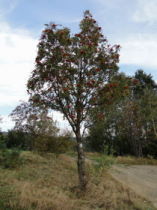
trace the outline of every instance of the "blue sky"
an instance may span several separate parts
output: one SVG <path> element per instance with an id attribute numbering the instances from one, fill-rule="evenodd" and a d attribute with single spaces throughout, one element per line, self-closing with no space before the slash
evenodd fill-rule
<path id="1" fill-rule="evenodd" d="M 45 23 L 54 22 L 70 28 L 72 33 L 75 33 L 79 28 L 78 26 L 83 14 L 86 9 L 89 9 L 102 28 L 104 34 L 108 39 L 111 44 L 120 44 L 122 48 L 120 54 L 120 70 L 131 76 L 137 69 L 142 69 L 148 73 L 152 74 L 153 78 L 157 81 L 157 19 L 157 0 L 84 0 L 29 0 L 0 0 L 0 68 L 1 73 L 0 82 L 0 114 L 3 118 L 3 122 L 0 127 L 4 130 L 10 129 L 13 125 L 8 115 L 20 102 L 20 100 L 27 100 L 26 85 L 28 79 L 31 71 L 34 67 L 34 61 L 36 54 L 36 47 L 41 31 L 43 28 Z M 61 125 L 65 126 L 66 122 L 62 123 L 62 117 L 58 113 L 54 113 L 54 118 L 59 120 Z"/>

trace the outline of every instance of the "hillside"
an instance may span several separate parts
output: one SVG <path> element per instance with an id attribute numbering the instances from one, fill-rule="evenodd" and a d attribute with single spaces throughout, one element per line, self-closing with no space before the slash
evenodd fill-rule
<path id="1" fill-rule="evenodd" d="M 21 152 L 21 162 L 16 169 L 0 169 L 0 209 L 3 210 L 75 210 L 96 210 L 100 209 L 113 210 L 117 209 L 124 210 L 132 210 L 136 209 L 141 210 L 154 210 L 155 208 L 147 201 L 137 195 L 131 190 L 125 187 L 109 175 L 108 170 L 104 167 L 93 166 L 88 162 L 88 169 L 89 183 L 87 192 L 84 194 L 80 193 L 76 185 L 77 181 L 77 172 L 75 160 L 71 157 L 64 154 L 57 156 L 53 154 L 49 154 L 42 156 L 41 155 L 29 152 Z"/>

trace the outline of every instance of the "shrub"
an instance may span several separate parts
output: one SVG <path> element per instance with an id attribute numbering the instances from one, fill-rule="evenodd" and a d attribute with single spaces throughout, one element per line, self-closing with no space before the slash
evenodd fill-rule
<path id="1" fill-rule="evenodd" d="M 72 140 L 68 138 L 70 137 L 64 136 L 53 137 L 51 136 L 40 136 L 36 138 L 34 142 L 34 149 L 40 152 L 45 152 L 60 153 L 64 153 L 73 149 L 75 142 Z"/>
<path id="2" fill-rule="evenodd" d="M 1 131 L 0 134 L 0 149 L 4 149 L 6 146 L 6 141 L 5 137 Z"/>
<path id="3" fill-rule="evenodd" d="M 29 134 L 19 130 L 10 130 L 7 135 L 6 144 L 7 148 L 17 148 L 25 150 L 30 150 L 32 147 L 33 140 L 33 136 L 32 136 Z"/>
<path id="4" fill-rule="evenodd" d="M 18 150 L 13 149 L 13 150 L 4 149 L 0 151 L 0 166 L 3 168 L 14 168 L 18 166 L 19 166 L 20 162 L 21 164 L 20 151 Z"/>

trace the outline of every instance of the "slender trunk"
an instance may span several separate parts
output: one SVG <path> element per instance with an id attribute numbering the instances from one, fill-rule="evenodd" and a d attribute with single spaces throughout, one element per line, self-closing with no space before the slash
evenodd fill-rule
<path id="1" fill-rule="evenodd" d="M 78 172 L 79 180 L 80 189 L 83 191 L 87 190 L 86 189 L 87 184 L 87 180 L 85 166 L 85 159 L 83 147 L 82 140 L 80 133 L 80 131 L 78 131 L 76 135 L 77 143 L 78 161 L 77 159 Z"/>
<path id="2" fill-rule="evenodd" d="M 141 140 L 138 141 L 140 141 L 139 144 L 139 157 L 143 157 L 143 152 Z"/>
<path id="3" fill-rule="evenodd" d="M 154 119 L 152 119 L 153 128 L 155 136 L 157 137 L 157 131 L 155 125 Z"/>

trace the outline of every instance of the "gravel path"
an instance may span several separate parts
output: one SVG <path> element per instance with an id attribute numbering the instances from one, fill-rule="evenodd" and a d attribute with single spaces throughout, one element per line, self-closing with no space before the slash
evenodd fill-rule
<path id="1" fill-rule="evenodd" d="M 157 166 L 145 165 L 123 166 L 125 165 L 114 165 L 110 170 L 111 175 L 116 179 L 122 183 L 126 185 L 133 190 L 138 194 L 144 197 L 153 203 L 156 208 L 157 206 Z"/>

